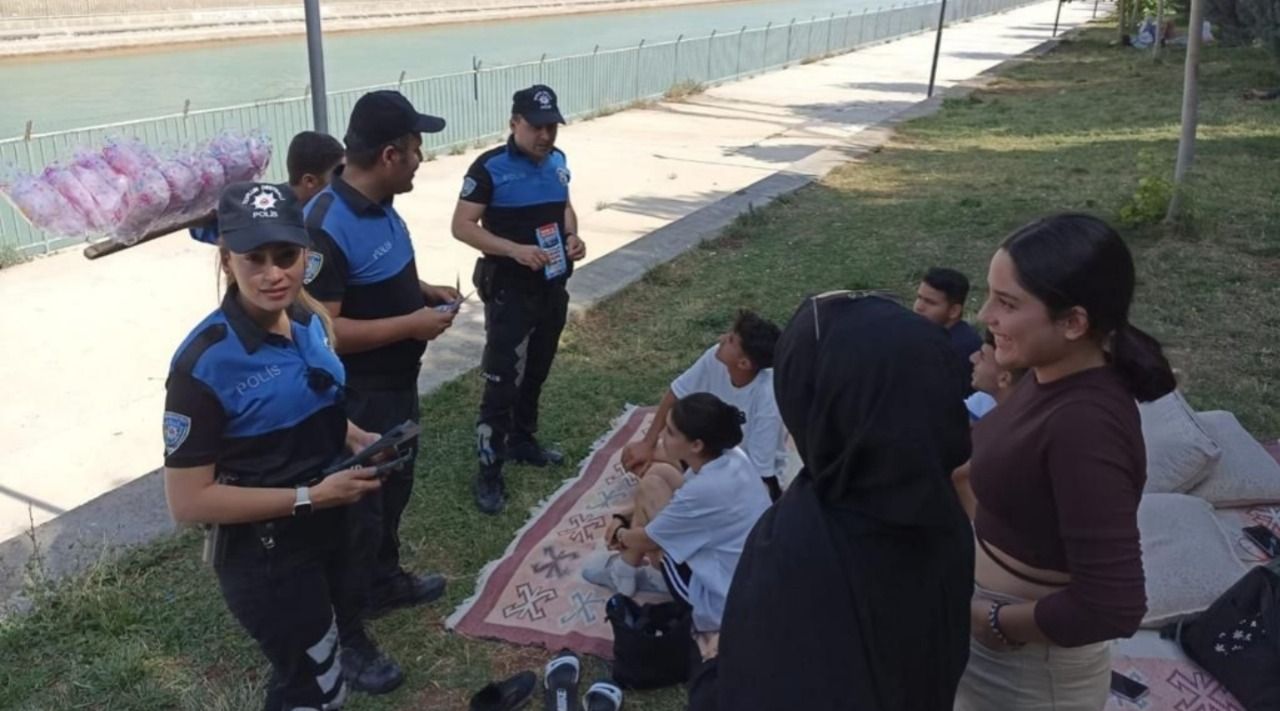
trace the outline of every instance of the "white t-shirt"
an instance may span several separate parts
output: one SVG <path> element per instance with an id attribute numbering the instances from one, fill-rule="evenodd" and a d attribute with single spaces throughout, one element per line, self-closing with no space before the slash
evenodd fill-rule
<path id="1" fill-rule="evenodd" d="M 719 631 L 728 592 L 747 537 L 761 515 L 771 504 L 765 487 L 760 484 L 754 466 L 742 450 L 735 448 L 704 465 L 699 473 L 686 472 L 686 483 L 676 491 L 671 501 L 645 528 L 646 533 L 674 562 L 687 564 L 692 572 L 689 588 L 694 627 L 699 632 Z"/>
<path id="2" fill-rule="evenodd" d="M 741 388 L 733 387 L 728 367 L 716 358 L 717 345 L 710 348 L 687 370 L 672 382 L 670 389 L 678 399 L 699 392 L 707 392 L 736 407 L 746 415 L 746 422 L 743 427 L 744 439 L 740 446 L 747 455 L 761 478 L 777 476 L 781 471 L 786 460 L 785 431 L 775 400 L 773 388 L 773 372 L 771 368 L 759 371 L 751 382 Z"/>

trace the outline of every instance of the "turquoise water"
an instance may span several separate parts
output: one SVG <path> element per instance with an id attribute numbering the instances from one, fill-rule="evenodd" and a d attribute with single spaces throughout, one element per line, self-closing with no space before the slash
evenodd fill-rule
<path id="1" fill-rule="evenodd" d="M 308 82 L 305 37 L 300 36 L 185 46 L 179 45 L 127 52 L 0 60 L 0 138 L 20 135 L 30 119 L 36 132 L 48 132 L 180 112 L 188 99 L 193 110 L 302 95 Z M 396 81 L 403 70 L 411 78 L 470 70 L 473 56 L 490 66 L 591 51 L 597 45 L 604 49 L 673 40 L 679 35 L 696 36 L 786 22 L 886 7 L 894 3 L 874 0 L 770 0 L 579 15 L 331 34 L 324 40 L 328 89 L 336 90 Z"/>

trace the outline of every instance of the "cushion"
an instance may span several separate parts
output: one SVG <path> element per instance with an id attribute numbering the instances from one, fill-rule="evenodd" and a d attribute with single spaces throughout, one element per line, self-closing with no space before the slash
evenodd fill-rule
<path id="1" fill-rule="evenodd" d="M 1148 611 L 1141 626 L 1155 628 L 1189 617 L 1206 609 L 1224 592 L 1246 573 L 1246 567 L 1239 559 L 1231 540 L 1221 526 L 1208 502 L 1192 496 L 1176 494 L 1149 494 L 1143 496 L 1138 511 L 1138 519 L 1145 576 Z"/>
<path id="2" fill-rule="evenodd" d="M 1175 391 L 1153 402 L 1138 404 L 1147 456 L 1147 478 L 1143 493 L 1186 493 L 1208 476 L 1212 466 L 1221 456 L 1220 448 L 1201 426 L 1180 392 Z"/>
<path id="3" fill-rule="evenodd" d="M 1221 411 L 1212 411 L 1197 414 L 1196 418 L 1222 449 L 1222 456 L 1211 469 L 1209 476 L 1188 493 L 1205 500 L 1220 508 L 1280 502 L 1280 463 L 1241 425 L 1232 413 Z"/>

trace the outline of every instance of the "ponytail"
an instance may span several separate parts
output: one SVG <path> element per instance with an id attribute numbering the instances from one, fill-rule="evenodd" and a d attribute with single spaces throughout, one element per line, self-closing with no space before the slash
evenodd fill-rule
<path id="1" fill-rule="evenodd" d="M 321 321 L 329 343 L 336 347 L 336 340 L 332 317 L 325 306 L 313 297 L 303 285 L 298 294 L 298 302 L 303 308 L 311 313 Z"/>
<path id="2" fill-rule="evenodd" d="M 1153 337 L 1129 323 L 1124 323 L 1112 334 L 1109 351 L 1111 365 L 1119 372 L 1135 399 L 1141 402 L 1149 402 L 1165 396 L 1176 388 L 1176 378 L 1159 342 Z"/>
<path id="3" fill-rule="evenodd" d="M 710 460 L 719 457 L 723 452 L 740 444 L 744 437 L 742 426 L 747 421 L 743 412 L 710 393 L 700 392 L 679 399 L 673 407 L 670 415 L 672 424 L 689 440 L 702 440 Z"/>

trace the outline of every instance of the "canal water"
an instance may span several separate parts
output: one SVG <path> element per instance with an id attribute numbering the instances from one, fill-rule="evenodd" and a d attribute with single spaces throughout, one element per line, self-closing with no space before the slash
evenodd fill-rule
<path id="1" fill-rule="evenodd" d="M 37 134 L 179 112 L 189 99 L 193 110 L 303 95 L 308 82 L 305 37 L 299 36 L 195 45 L 177 45 L 117 52 L 0 60 L 0 139 L 20 135 L 30 119 Z M 403 70 L 408 79 L 469 70 L 475 56 L 487 66 L 536 60 L 544 53 L 549 57 L 631 46 L 643 39 L 650 43 L 721 32 L 818 18 L 891 6 L 891 0 L 758 0 L 677 7 L 330 34 L 325 41 L 327 81 L 330 91 L 397 81 Z"/>

